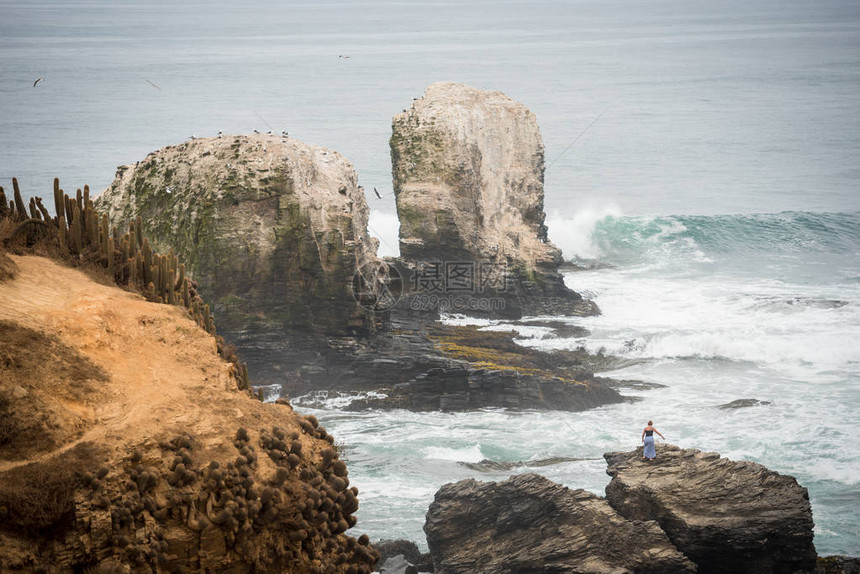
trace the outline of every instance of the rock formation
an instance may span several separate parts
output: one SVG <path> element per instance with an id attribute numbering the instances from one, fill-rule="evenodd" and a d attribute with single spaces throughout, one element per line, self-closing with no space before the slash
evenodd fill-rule
<path id="1" fill-rule="evenodd" d="M 721 458 L 719 454 L 679 448 L 671 445 L 660 445 L 655 463 L 641 462 L 641 451 L 604 454 L 609 466 L 607 472 L 613 477 L 606 489 L 606 499 L 620 514 L 631 520 L 656 520 L 676 547 L 698 565 L 700 573 L 767 572 L 795 572 L 810 571 L 815 567 L 816 553 L 813 543 L 813 519 L 807 491 L 791 476 L 781 475 L 755 463 Z"/>
<path id="2" fill-rule="evenodd" d="M 557 269 L 562 261 L 560 251 L 548 241 L 543 212 L 544 147 L 534 114 L 500 92 L 489 92 L 454 83 L 437 83 L 428 87 L 423 97 L 414 101 L 411 108 L 394 117 L 390 142 L 395 193 L 400 226 L 400 255 L 419 266 L 441 262 L 442 291 L 460 296 L 504 298 L 506 306 L 492 311 L 505 317 L 526 314 L 595 314 L 596 306 L 565 287 Z M 471 265 L 471 275 L 464 278 L 463 263 Z"/>
<path id="3" fill-rule="evenodd" d="M 427 336 L 428 326 L 436 321 L 438 309 L 416 310 L 404 305 L 379 312 L 359 296 L 386 292 L 378 272 L 387 267 L 375 257 L 376 242 L 367 235 L 368 209 L 351 165 L 338 154 L 288 138 L 257 134 L 194 140 L 154 152 L 135 165 L 119 167 L 115 181 L 96 201 L 119 231 L 132 222 L 150 237 L 155 249 L 174 252 L 186 265 L 186 273 L 196 281 L 196 289 L 214 310 L 220 334 L 237 347 L 257 385 L 277 386 L 280 393 L 295 397 L 316 390 L 373 390 L 401 385 L 386 404 L 418 410 L 442 409 L 461 410 L 492 406 L 580 409 L 621 400 L 620 395 L 599 383 L 586 383 L 579 373 L 518 373 L 512 365 L 470 365 L 449 355 Z M 558 250 L 536 238 L 529 249 L 532 280 L 544 276 L 533 271 Z M 390 266 L 399 277 L 409 280 L 410 264 L 402 262 Z M 502 294 L 514 304 L 509 309 L 521 313 L 520 291 Z M 527 208 L 531 218 L 543 220 L 539 205 Z M 538 298 L 534 301 L 574 301 L 571 291 L 559 299 Z M 460 387 L 467 383 L 463 369 L 468 369 L 469 397 L 463 398 Z M 436 374 L 453 368 L 455 382 Z M 416 400 L 403 401 L 415 388 Z"/>
<path id="4" fill-rule="evenodd" d="M 604 499 L 580 490 L 570 490 L 534 474 L 519 475 L 500 483 L 481 483 L 470 479 L 442 486 L 426 514 L 425 531 L 437 574 L 467 572 L 617 572 L 782 573 L 847 572 L 856 566 L 856 559 L 835 556 L 818 560 L 814 546 L 812 516 L 807 492 L 793 477 L 777 474 L 756 463 L 725 460 L 716 454 L 662 444 L 655 462 L 642 461 L 642 450 L 605 454 L 611 479 Z"/>
<path id="5" fill-rule="evenodd" d="M 523 474 L 499 483 L 482 483 L 470 479 L 443 486 L 437 493 L 428 511 L 424 529 L 437 574 L 498 574 L 524 572 L 642 572 L 672 574 L 695 571 L 695 566 L 674 548 L 654 521 L 628 521 L 617 514 L 605 500 L 583 490 L 571 490 L 535 474 Z"/>
<path id="6" fill-rule="evenodd" d="M 351 164 L 338 153 L 280 136 L 258 134 L 193 140 L 153 152 L 137 164 L 119 167 L 113 184 L 97 199 L 97 207 L 108 215 L 112 224 L 122 229 L 139 217 L 156 250 L 174 250 L 217 315 L 220 328 L 228 338 L 239 339 L 244 334 L 273 333 L 291 327 L 324 334 L 347 334 L 371 331 L 373 318 L 353 298 L 352 282 L 356 271 L 372 269 L 378 243 L 367 235 L 368 207 Z"/>
<path id="7" fill-rule="evenodd" d="M 464 364 L 450 368 L 433 368 L 411 380 L 386 390 L 387 397 L 358 401 L 350 408 L 400 408 L 416 411 L 464 411 L 490 407 L 517 409 L 533 409 L 578 411 L 625 400 L 617 392 L 598 381 L 583 382 L 522 373 L 512 369 L 473 369 Z"/>
<path id="8" fill-rule="evenodd" d="M 312 416 L 304 417 L 285 404 L 264 404 L 237 389 L 233 366 L 217 355 L 215 337 L 198 327 L 185 308 L 148 302 L 138 295 L 95 282 L 83 273 L 36 256 L 13 256 L 18 275 L 0 282 L 0 570 L 42 572 L 337 572 L 370 572 L 378 557 L 365 534 L 356 540 L 345 533 L 356 523 L 357 489 L 349 486 L 347 470 L 329 435 Z"/>

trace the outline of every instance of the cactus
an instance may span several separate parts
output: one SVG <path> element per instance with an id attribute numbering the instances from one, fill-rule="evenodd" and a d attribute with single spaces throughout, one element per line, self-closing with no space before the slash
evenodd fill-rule
<path id="1" fill-rule="evenodd" d="M 87 233 L 90 246 L 98 250 L 100 248 L 99 225 L 99 218 L 98 214 L 95 210 L 92 202 L 88 198 L 85 203 L 86 215 Z"/>
<path id="2" fill-rule="evenodd" d="M 247 364 L 243 362 L 240 366 L 240 371 L 239 390 L 245 390 L 250 388 L 249 376 L 248 371 Z"/>
<path id="3" fill-rule="evenodd" d="M 143 271 L 142 275 L 145 285 L 148 285 L 152 280 L 152 251 L 148 239 L 144 237 L 141 250 L 143 257 Z M 139 235 L 139 227 L 138 229 L 138 237 Z"/>
<path id="4" fill-rule="evenodd" d="M 72 201 L 69 196 L 64 194 L 64 205 L 67 225 L 71 226 L 73 219 L 73 214 Z"/>
<path id="5" fill-rule="evenodd" d="M 137 272 L 138 268 L 137 258 L 136 256 L 129 259 L 128 266 L 128 285 L 133 288 L 137 288 L 138 276 Z"/>
<path id="6" fill-rule="evenodd" d="M 120 268 L 122 280 L 128 280 L 129 265 L 128 248 L 128 244 L 127 237 L 123 237 L 121 240 L 119 254 L 120 252 Z"/>
<path id="7" fill-rule="evenodd" d="M 65 256 L 68 254 L 67 245 L 66 238 L 67 240 L 65 219 L 62 215 L 58 215 L 57 219 L 58 227 L 58 235 L 59 247 L 61 255 Z"/>
<path id="8" fill-rule="evenodd" d="M 137 246 L 136 237 L 133 224 L 130 224 L 129 228 L 129 232 L 124 236 L 128 239 L 129 253 L 129 258 L 133 258 L 138 251 Z"/>
<path id="9" fill-rule="evenodd" d="M 31 197 L 28 205 L 29 209 L 30 217 L 32 219 L 41 219 L 41 215 L 37 209 L 35 199 Z"/>
<path id="10" fill-rule="evenodd" d="M 4 216 L 8 210 L 6 197 L 2 186 L 0 186 L 0 216 Z"/>
<path id="11" fill-rule="evenodd" d="M 182 285 L 182 296 L 185 308 L 190 308 L 191 304 L 191 301 L 189 287 L 189 283 L 187 279 L 184 279 Z"/>
<path id="12" fill-rule="evenodd" d="M 77 205 L 82 206 L 84 205 L 83 202 L 82 192 L 80 188 L 79 187 L 76 191 L 76 197 Z"/>
<path id="13" fill-rule="evenodd" d="M 11 243 L 17 236 L 21 232 L 32 225 L 47 227 L 49 224 L 43 220 L 34 218 L 30 218 L 24 220 L 15 227 L 6 240 L 7 243 Z"/>
<path id="14" fill-rule="evenodd" d="M 113 238 L 107 238 L 106 248 L 108 273 L 111 278 L 111 280 L 115 281 L 115 271 L 114 252 L 115 250 Z"/>
<path id="15" fill-rule="evenodd" d="M 27 218 L 27 210 L 21 195 L 18 183 L 16 178 L 13 178 L 13 189 L 15 205 L 16 210 L 19 218 Z"/>
<path id="16" fill-rule="evenodd" d="M 36 197 L 35 200 L 36 205 L 45 221 L 53 221 L 47 209 L 42 202 L 41 197 Z"/>
<path id="17" fill-rule="evenodd" d="M 58 218 L 64 214 L 64 204 L 62 191 L 60 190 L 58 178 L 54 178 L 53 186 L 55 209 L 55 213 Z"/>
<path id="18" fill-rule="evenodd" d="M 90 200 L 90 193 L 89 186 L 85 184 L 84 186 L 83 195 L 84 202 L 83 205 L 88 206 L 90 205 L 89 198 Z"/>
<path id="19" fill-rule="evenodd" d="M 106 214 L 102 214 L 101 219 L 101 236 L 99 244 L 104 249 L 108 244 L 110 238 L 110 229 L 108 217 Z M 96 217 L 98 217 L 98 212 L 96 212 Z M 111 255 L 113 252 L 111 249 Z"/>
<path id="20" fill-rule="evenodd" d="M 82 241 L 81 216 L 80 209 L 76 203 L 73 206 L 72 235 L 76 251 L 79 255 L 82 251 L 83 245 Z"/>
<path id="21" fill-rule="evenodd" d="M 183 286 L 185 282 L 185 265 L 181 262 L 178 267 L 178 276 L 177 281 L 175 285 L 175 291 L 182 291 L 183 297 L 184 298 L 184 288 Z"/>

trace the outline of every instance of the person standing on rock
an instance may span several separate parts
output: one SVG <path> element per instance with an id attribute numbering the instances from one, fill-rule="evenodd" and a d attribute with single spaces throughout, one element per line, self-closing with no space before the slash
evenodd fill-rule
<path id="1" fill-rule="evenodd" d="M 643 460 L 647 459 L 650 461 L 656 457 L 655 442 L 653 434 L 656 432 L 659 436 L 665 440 L 665 438 L 657 429 L 652 426 L 653 422 L 649 420 L 646 427 L 643 430 L 642 435 L 642 439 L 644 446 Z"/>

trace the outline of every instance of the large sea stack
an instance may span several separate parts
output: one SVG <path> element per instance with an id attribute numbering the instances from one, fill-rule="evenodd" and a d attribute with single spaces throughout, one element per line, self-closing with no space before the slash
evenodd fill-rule
<path id="1" fill-rule="evenodd" d="M 341 154 L 291 138 L 261 134 L 198 139 L 157 150 L 136 164 L 119 167 L 113 184 L 98 198 L 98 206 L 120 229 L 139 217 L 144 231 L 153 241 L 153 248 L 164 251 L 173 250 L 187 265 L 187 272 L 199 285 L 200 292 L 216 311 L 220 330 L 231 339 L 283 331 L 286 326 L 314 333 L 343 335 L 372 331 L 374 318 L 356 303 L 351 286 L 355 271 L 375 261 L 377 242 L 367 234 L 368 208 L 352 165 Z"/>
<path id="2" fill-rule="evenodd" d="M 557 269 L 562 261 L 560 250 L 548 241 L 544 217 L 544 147 L 534 113 L 498 91 L 485 91 L 452 82 L 429 85 L 423 97 L 412 102 L 412 107 L 394 117 L 390 142 L 395 196 L 400 224 L 400 254 L 418 268 L 440 262 L 443 280 L 451 279 L 449 264 L 456 275 L 457 296 L 501 297 L 507 301 L 500 315 L 545 314 L 587 315 L 597 313 L 596 306 L 565 286 Z M 464 288 L 463 267 L 473 269 L 473 284 Z M 500 269 L 506 274 L 504 283 L 499 281 Z"/>

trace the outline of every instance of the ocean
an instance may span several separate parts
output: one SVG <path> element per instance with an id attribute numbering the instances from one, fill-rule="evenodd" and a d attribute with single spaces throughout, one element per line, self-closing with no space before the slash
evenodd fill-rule
<path id="1" fill-rule="evenodd" d="M 651 390 L 625 389 L 640 400 L 579 413 L 482 411 L 469 413 L 345 412 L 336 397 L 312 411 L 335 436 L 349 462 L 351 482 L 361 489 L 358 530 L 377 538 L 409 538 L 426 548 L 422 528 L 428 504 L 441 484 L 468 477 L 491 481 L 531 469 L 563 484 L 601 494 L 607 482 L 603 452 L 633 449 L 648 418 L 672 443 L 757 462 L 794 477 L 810 490 L 818 553 L 860 555 L 860 447 L 855 437 L 860 395 L 860 4 L 845 0 L 721 1 L 667 0 L 283 2 L 121 1 L 0 1 L 0 184 L 8 190 L 17 176 L 25 196 L 49 197 L 55 175 L 65 189 L 108 187 L 117 166 L 140 160 L 150 151 L 197 136 L 272 130 L 339 151 L 354 163 L 372 211 L 370 225 L 384 255 L 398 252 L 388 144 L 391 119 L 434 81 L 458 81 L 504 92 L 536 112 L 546 146 L 546 207 L 550 238 L 586 270 L 565 272 L 567 284 L 595 299 L 603 315 L 569 321 L 592 332 L 581 339 L 556 338 L 548 328 L 483 321 L 484 328 L 518 330 L 521 344 L 547 349 L 584 346 L 630 359 L 626 367 L 605 375 L 665 385 Z M 486 459 L 509 465 L 511 470 L 483 472 L 464 465 Z M 736 399 L 757 399 L 758 405 L 736 409 L 718 408 Z"/>

